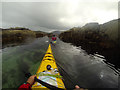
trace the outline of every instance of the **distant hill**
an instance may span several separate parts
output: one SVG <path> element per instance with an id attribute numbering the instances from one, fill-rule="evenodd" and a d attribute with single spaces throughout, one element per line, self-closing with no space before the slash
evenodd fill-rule
<path id="1" fill-rule="evenodd" d="M 87 23 L 86 25 L 81 28 L 84 30 L 89 30 L 87 31 L 91 30 L 98 31 L 100 30 L 100 25 L 97 23 Z"/>
<path id="2" fill-rule="evenodd" d="M 108 35 L 110 39 L 115 41 L 118 42 L 115 40 L 118 40 L 118 32 L 119 28 L 118 30 L 118 24 L 120 27 L 120 19 L 115 19 L 117 20 L 113 20 L 109 22 L 105 23 L 101 25 L 100 26 L 100 31 L 101 31 Z"/>
<path id="3" fill-rule="evenodd" d="M 54 32 L 50 32 L 56 35 L 58 35 L 62 32 L 60 31 L 52 31 Z"/>
<path id="4" fill-rule="evenodd" d="M 47 36 L 51 38 L 53 35 L 59 36 L 61 33 L 61 31 L 54 31 L 47 34 Z"/>

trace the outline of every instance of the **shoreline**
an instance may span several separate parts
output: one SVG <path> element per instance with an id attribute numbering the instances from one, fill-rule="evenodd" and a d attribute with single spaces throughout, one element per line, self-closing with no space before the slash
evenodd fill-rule
<path id="1" fill-rule="evenodd" d="M 11 29 L 2 29 L 1 34 L 0 34 L 2 39 L 1 44 L 2 42 L 2 48 L 4 48 L 8 46 L 9 46 L 9 44 L 13 45 L 14 46 L 24 43 L 27 41 L 29 42 L 35 40 L 33 39 L 43 37 L 47 35 L 47 33 L 39 31 L 34 31 L 24 28 L 25 29 L 21 28 L 17 29 L 13 28 Z"/>

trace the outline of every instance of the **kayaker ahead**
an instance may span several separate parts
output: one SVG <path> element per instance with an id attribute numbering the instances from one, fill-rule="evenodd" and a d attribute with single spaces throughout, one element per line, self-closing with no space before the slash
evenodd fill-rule
<path id="1" fill-rule="evenodd" d="M 32 86 L 35 82 L 34 78 L 37 76 L 35 75 L 31 76 L 30 76 L 27 81 L 27 82 L 21 85 L 18 89 L 19 90 L 33 90 L 31 88 Z M 76 85 L 74 90 L 87 90 L 89 89 L 85 89 L 81 88 L 77 85 Z"/>
<path id="2" fill-rule="evenodd" d="M 53 35 L 52 38 L 52 44 L 55 44 L 56 43 L 56 39 L 57 39 L 55 35 Z"/>

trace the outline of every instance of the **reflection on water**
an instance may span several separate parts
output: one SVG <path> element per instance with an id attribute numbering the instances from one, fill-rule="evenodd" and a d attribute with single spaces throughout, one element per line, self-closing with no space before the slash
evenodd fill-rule
<path id="1" fill-rule="evenodd" d="M 89 88 L 117 88 L 118 84 L 118 71 L 114 69 L 114 70 L 109 67 L 110 66 L 105 63 L 104 64 L 105 59 L 104 56 L 100 56 L 99 54 L 91 55 L 89 55 L 83 50 L 79 47 L 76 47 L 71 45 L 67 43 L 63 43 L 62 41 L 58 40 L 56 45 L 54 46 L 52 46 L 53 53 L 57 63 L 59 69 L 64 78 L 64 82 L 67 88 L 72 88 L 77 84 L 82 87 Z M 49 42 L 47 37 L 45 37 L 43 38 L 36 39 L 33 43 L 20 46 L 11 47 L 3 49 L 3 61 L 2 63 L 3 67 L 3 71 L 2 75 L 3 75 L 2 81 L 3 85 L 3 88 L 8 88 L 18 87 L 18 86 L 26 81 L 26 79 L 24 75 L 26 72 L 30 72 L 34 75 L 48 47 Z"/>
<path id="2" fill-rule="evenodd" d="M 63 73 L 61 70 L 61 72 L 63 75 L 65 80 L 66 86 L 67 87 L 74 87 L 75 84 L 82 86 L 80 87 L 91 88 L 117 88 L 118 86 L 118 70 L 114 69 L 111 69 L 108 64 L 107 64 L 103 61 L 106 61 L 104 56 L 102 56 L 98 54 L 93 55 L 89 55 L 84 51 L 86 50 L 82 50 L 81 47 L 76 47 L 71 45 L 67 43 L 63 43 L 62 41 L 59 41 L 59 45 L 58 43 L 55 47 L 53 45 L 53 50 L 56 61 L 64 70 Z M 68 78 L 65 74 L 64 72 L 67 72 L 71 77 Z M 70 78 L 72 81 L 72 82 L 69 80 Z"/>

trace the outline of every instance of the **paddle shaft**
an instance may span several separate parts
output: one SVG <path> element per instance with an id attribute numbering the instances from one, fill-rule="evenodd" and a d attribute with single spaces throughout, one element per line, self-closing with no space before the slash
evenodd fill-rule
<path id="1" fill-rule="evenodd" d="M 61 88 L 59 88 L 57 87 L 49 84 L 45 82 L 44 82 L 36 77 L 35 76 L 34 80 L 39 83 L 48 88 L 54 90 L 65 90 Z M 27 73 L 26 72 L 25 77 L 29 78 L 31 75 L 31 73 Z"/>

